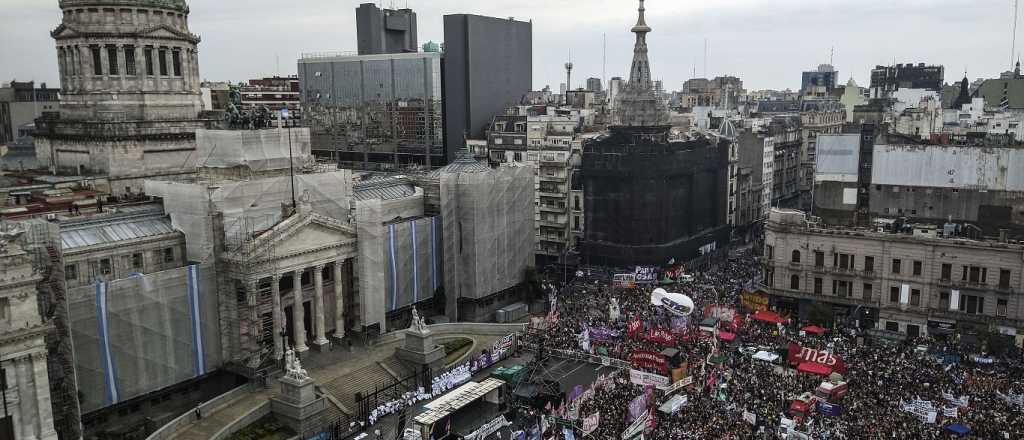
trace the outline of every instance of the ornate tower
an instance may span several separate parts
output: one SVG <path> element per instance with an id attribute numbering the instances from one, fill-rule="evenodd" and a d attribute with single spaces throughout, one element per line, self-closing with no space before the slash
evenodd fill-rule
<path id="1" fill-rule="evenodd" d="M 625 88 L 617 97 L 615 107 L 617 124 L 621 126 L 647 127 L 652 126 L 664 126 L 668 124 L 668 113 L 664 105 L 654 92 L 651 77 L 646 38 L 647 34 L 653 30 L 646 24 L 644 0 L 640 0 L 637 23 L 630 31 L 636 34 L 633 58 L 629 80 Z"/>
<path id="2" fill-rule="evenodd" d="M 61 110 L 59 119 L 42 119 L 37 122 L 37 156 L 55 173 L 107 176 L 111 178 L 111 189 L 114 195 L 141 188 L 141 178 L 157 175 L 165 176 L 194 170 L 194 130 L 207 124 L 199 117 L 201 110 L 197 46 L 201 39 L 189 31 L 187 21 L 189 10 L 185 0 L 59 0 L 63 18 L 58 27 L 50 33 L 56 43 L 61 84 Z"/>
<path id="3" fill-rule="evenodd" d="M 0 232 L 0 317 L 0 363 L 7 388 L 5 395 L 7 402 L 4 406 L 7 411 L 0 418 L 11 416 L 16 439 L 57 440 L 57 434 L 54 428 L 47 368 L 47 355 L 44 337 L 52 324 L 43 321 L 40 315 L 36 284 L 42 278 L 33 270 L 31 257 L 14 241 L 22 233 L 5 227 Z"/>

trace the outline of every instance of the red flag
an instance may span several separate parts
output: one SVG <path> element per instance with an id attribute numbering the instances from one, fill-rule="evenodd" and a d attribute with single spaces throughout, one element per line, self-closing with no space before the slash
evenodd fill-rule
<path id="1" fill-rule="evenodd" d="M 628 336 L 632 337 L 641 332 L 643 325 L 639 319 L 635 319 L 628 322 Z"/>

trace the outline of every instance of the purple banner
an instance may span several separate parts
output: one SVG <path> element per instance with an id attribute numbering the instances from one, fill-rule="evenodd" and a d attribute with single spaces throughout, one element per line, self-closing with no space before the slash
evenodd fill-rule
<path id="1" fill-rule="evenodd" d="M 629 405 L 629 415 L 628 422 L 632 422 L 642 415 L 646 411 L 648 404 L 648 395 L 650 395 L 646 392 L 633 399 Z"/>
<path id="2" fill-rule="evenodd" d="M 679 317 L 671 319 L 671 327 L 675 330 L 683 330 L 687 328 L 689 323 L 688 318 L 684 317 Z"/>
<path id="3" fill-rule="evenodd" d="M 582 386 L 583 385 L 576 385 L 570 393 L 568 397 L 568 401 L 570 402 L 574 401 L 582 394 L 584 390 Z"/>
<path id="4" fill-rule="evenodd" d="M 602 327 L 599 327 L 590 329 L 590 339 L 594 341 L 601 342 L 606 342 L 618 338 L 621 334 L 617 331 L 613 330 Z"/>

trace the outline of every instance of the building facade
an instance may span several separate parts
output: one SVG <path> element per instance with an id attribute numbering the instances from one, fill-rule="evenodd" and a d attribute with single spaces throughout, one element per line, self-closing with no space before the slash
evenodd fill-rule
<path id="1" fill-rule="evenodd" d="M 311 129 L 314 154 L 319 157 L 332 159 L 344 167 L 360 169 L 393 169 L 412 164 L 430 167 L 439 167 L 447 163 L 444 140 L 444 119 L 442 97 L 442 54 L 437 52 L 356 55 L 306 54 L 297 62 L 304 124 Z"/>
<path id="2" fill-rule="evenodd" d="M 908 63 L 889 66 L 877 66 L 871 71 L 870 92 L 870 98 L 881 98 L 890 97 L 892 93 L 900 89 L 924 89 L 938 92 L 942 92 L 944 77 L 944 67 L 940 65 L 927 65 L 923 63 L 915 64 Z"/>
<path id="3" fill-rule="evenodd" d="M 809 207 L 811 203 L 810 198 L 813 189 L 817 150 L 817 139 L 819 135 L 834 134 L 842 132 L 846 119 L 845 109 L 839 101 L 832 99 L 806 99 L 801 102 L 800 123 L 801 137 L 799 183 L 799 190 L 801 194 L 801 206 Z"/>
<path id="4" fill-rule="evenodd" d="M 449 160 L 463 147 L 467 138 L 482 139 L 494 116 L 502 114 L 507 107 L 519 104 L 524 95 L 532 89 L 532 24 L 528 22 L 466 14 L 455 14 L 444 16 L 445 49 L 444 66 L 444 128 L 446 155 Z"/>
<path id="5" fill-rule="evenodd" d="M 831 64 L 823 64 L 813 71 L 806 71 L 802 72 L 801 88 L 800 92 L 801 96 L 819 97 L 827 97 L 836 89 L 839 72 L 833 68 Z"/>
<path id="6" fill-rule="evenodd" d="M 195 150 L 195 129 L 215 122 L 200 118 L 201 104 L 197 49 L 200 38 L 190 32 L 187 21 L 189 10 L 184 0 L 143 0 L 131 1 L 109 0 L 64 0 L 59 2 L 63 15 L 62 22 L 51 34 L 56 42 L 61 83 L 61 106 L 59 119 L 39 119 L 35 139 L 39 161 L 53 172 L 108 177 L 113 195 L 141 192 L 144 178 L 155 176 L 187 176 L 194 172 Z"/>
<path id="7" fill-rule="evenodd" d="M 40 84 L 38 88 L 33 81 L 25 82 L 12 81 L 5 86 L 0 88 L 0 144 L 9 144 L 19 138 L 19 129 L 33 122 L 38 118 L 47 113 L 53 114 L 58 112 L 60 107 L 60 89 L 47 87 L 45 83 Z"/>
<path id="8" fill-rule="evenodd" d="M 298 117 L 301 110 L 300 93 L 300 82 L 298 78 L 294 77 L 269 77 L 257 79 L 250 79 L 246 84 L 239 87 L 242 108 L 260 108 L 264 107 L 275 112 L 287 108 L 291 113 L 291 117 Z"/>
<path id="9" fill-rule="evenodd" d="M 1024 267 L 1024 246 L 995 241 L 965 239 L 954 234 L 945 235 L 931 227 L 917 226 L 908 229 L 913 232 L 833 227 L 817 223 L 800 211 L 772 210 L 765 231 L 765 286 L 771 297 L 771 305 L 806 320 L 816 304 L 824 305 L 828 316 L 860 327 L 904 334 L 908 337 L 960 334 L 962 340 L 987 331 L 1019 340 L 1018 331 L 1024 335 L 1024 303 L 1021 299 Z"/>

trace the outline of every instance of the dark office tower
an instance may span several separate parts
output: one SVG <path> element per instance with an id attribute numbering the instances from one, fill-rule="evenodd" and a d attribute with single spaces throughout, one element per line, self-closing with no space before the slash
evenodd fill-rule
<path id="1" fill-rule="evenodd" d="M 726 216 L 729 138 L 699 137 L 683 140 L 672 139 L 667 108 L 655 93 L 648 56 L 647 34 L 653 30 L 645 22 L 643 0 L 641 0 L 637 24 L 631 29 L 636 35 L 629 81 L 615 97 L 615 125 L 611 126 L 609 134 L 583 144 L 582 176 L 585 199 L 585 237 L 582 254 L 591 263 L 621 267 L 631 265 L 661 265 L 671 260 L 688 261 L 726 244 L 729 233 Z"/>
<path id="2" fill-rule="evenodd" d="M 364 55 L 417 52 L 418 50 L 416 14 L 410 9 L 380 9 L 373 3 L 363 3 L 356 10 L 357 23 L 358 55 Z"/>
<path id="3" fill-rule="evenodd" d="M 528 22 L 465 14 L 457 14 L 444 16 L 445 53 L 444 58 L 444 92 L 445 141 L 449 158 L 464 145 L 464 138 L 482 138 L 485 130 L 495 115 L 502 114 L 507 106 L 517 104 L 532 87 L 532 24 Z"/>

